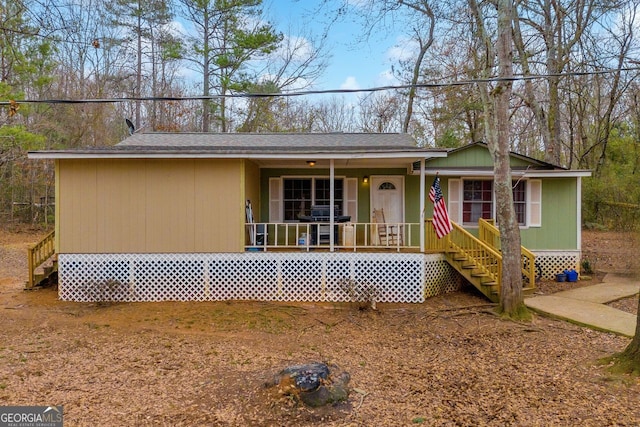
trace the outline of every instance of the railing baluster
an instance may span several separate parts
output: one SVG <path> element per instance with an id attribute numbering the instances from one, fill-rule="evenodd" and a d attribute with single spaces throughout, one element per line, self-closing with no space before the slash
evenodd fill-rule
<path id="1" fill-rule="evenodd" d="M 47 235 L 39 242 L 29 248 L 27 253 L 28 261 L 29 276 L 27 286 L 29 288 L 35 286 L 35 270 L 52 256 L 55 254 L 55 229 Z"/>
<path id="2" fill-rule="evenodd" d="M 258 230 L 264 230 L 265 238 L 263 242 L 258 243 L 256 237 L 245 243 L 245 249 L 258 248 L 293 248 L 297 247 L 314 248 L 312 242 L 316 242 L 315 246 L 325 249 L 330 246 L 326 241 L 320 242 L 320 238 L 325 236 L 323 226 L 329 226 L 323 223 L 252 223 L 246 225 L 251 237 L 258 235 Z M 379 243 L 373 236 L 375 223 L 348 223 L 352 229 L 351 233 L 344 228 L 335 234 L 335 247 L 343 249 L 347 248 L 354 251 L 365 249 L 390 249 L 399 252 L 404 249 L 419 250 L 419 245 L 414 240 L 419 224 L 415 223 L 398 223 L 388 223 L 389 231 L 393 230 L 395 241 L 390 237 L 386 242 Z M 426 230 L 428 244 L 427 248 L 431 251 L 445 248 L 444 240 L 437 243 L 432 237 L 432 230 Z M 307 234 L 305 245 L 299 245 L 299 239 L 302 234 Z M 337 223 L 336 226 L 344 226 Z"/>

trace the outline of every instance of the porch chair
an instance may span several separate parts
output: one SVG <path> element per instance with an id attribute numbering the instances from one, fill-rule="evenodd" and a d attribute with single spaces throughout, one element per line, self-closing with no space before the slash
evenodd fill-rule
<path id="1" fill-rule="evenodd" d="M 387 224 L 386 221 L 383 208 L 373 210 L 374 221 L 376 225 L 380 245 L 390 246 L 403 245 L 402 232 L 402 226 Z"/>

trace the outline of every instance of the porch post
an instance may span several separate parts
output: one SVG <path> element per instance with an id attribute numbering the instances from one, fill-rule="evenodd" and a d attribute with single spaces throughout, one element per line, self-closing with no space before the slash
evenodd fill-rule
<path id="1" fill-rule="evenodd" d="M 425 193 L 426 188 L 425 181 L 425 159 L 421 157 L 420 164 L 420 213 L 419 217 L 420 219 L 420 252 L 423 253 L 425 252 Z"/>
<path id="2" fill-rule="evenodd" d="M 334 216 L 335 197 L 334 182 L 335 182 L 334 159 L 330 159 L 330 230 L 329 234 L 330 242 L 330 252 L 334 252 L 335 248 L 334 247 L 334 239 L 335 237 L 334 228 L 335 214 Z"/>

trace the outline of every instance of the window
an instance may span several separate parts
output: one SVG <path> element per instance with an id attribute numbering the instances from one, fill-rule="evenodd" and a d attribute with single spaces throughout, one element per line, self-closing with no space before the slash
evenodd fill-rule
<path id="1" fill-rule="evenodd" d="M 300 216 L 310 215 L 311 206 L 318 205 L 330 205 L 330 180 L 327 178 L 283 178 L 283 195 L 284 221 L 297 221 Z M 334 199 L 337 214 L 341 215 L 343 211 L 343 179 L 334 179 L 335 186 Z"/>
<path id="2" fill-rule="evenodd" d="M 303 215 L 309 215 L 309 210 L 312 203 L 312 179 L 284 179 L 284 192 L 283 196 L 284 200 L 284 220 L 294 220 Z"/>
<path id="3" fill-rule="evenodd" d="M 383 182 L 378 186 L 378 190 L 396 190 L 396 186 L 393 183 L 389 182 Z"/>
<path id="4" fill-rule="evenodd" d="M 526 181 L 522 180 L 518 180 L 513 187 L 513 195 L 516 218 L 519 225 L 526 225 L 526 204 L 527 200 L 526 195 Z"/>
<path id="5" fill-rule="evenodd" d="M 477 224 L 479 218 L 489 219 L 493 217 L 493 181 L 483 180 L 465 180 L 463 183 L 463 224 Z"/>
<path id="6" fill-rule="evenodd" d="M 476 225 L 479 218 L 490 219 L 495 217 L 493 185 L 493 181 L 487 180 L 463 180 L 463 205 L 462 210 L 463 224 L 468 225 Z M 527 225 L 527 181 L 520 180 L 514 183 L 513 190 L 513 197 L 516 217 L 519 225 L 523 226 Z"/>

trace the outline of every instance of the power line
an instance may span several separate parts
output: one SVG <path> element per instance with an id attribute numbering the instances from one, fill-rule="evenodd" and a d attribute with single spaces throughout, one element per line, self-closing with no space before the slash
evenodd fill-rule
<path id="1" fill-rule="evenodd" d="M 526 81 L 568 77 L 590 76 L 631 71 L 640 71 L 640 67 L 629 67 L 594 71 L 542 74 L 525 76 L 521 75 L 505 78 L 498 78 L 474 79 L 436 83 L 424 83 L 400 85 L 391 85 L 357 89 L 343 89 L 309 90 L 297 92 L 271 93 L 234 93 L 222 95 L 198 96 L 172 96 L 128 97 L 81 99 L 33 99 L 0 101 L 0 105 L 15 105 L 15 103 L 28 104 L 80 104 L 113 103 L 144 101 L 194 101 L 213 100 L 225 98 L 259 98 L 282 97 L 294 97 L 329 94 L 366 93 L 385 91 L 415 89 L 432 89 L 492 83 Z"/>

